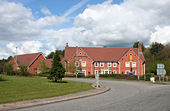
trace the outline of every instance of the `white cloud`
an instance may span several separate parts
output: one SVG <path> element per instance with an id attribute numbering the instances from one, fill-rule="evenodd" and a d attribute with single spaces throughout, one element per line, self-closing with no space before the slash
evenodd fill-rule
<path id="1" fill-rule="evenodd" d="M 48 8 L 42 8 L 41 11 L 44 15 L 51 15 L 52 14 L 49 10 Z"/>
<path id="2" fill-rule="evenodd" d="M 82 0 L 77 4 L 75 5 L 65 12 L 64 16 L 67 16 L 71 14 L 83 6 L 83 5 L 89 1 L 90 0 Z"/>
<path id="3" fill-rule="evenodd" d="M 166 26 L 162 28 L 158 27 L 155 28 L 156 31 L 153 33 L 152 32 L 151 39 L 150 41 L 153 42 L 159 42 L 164 44 L 168 42 L 170 42 L 170 26 Z"/>
<path id="4" fill-rule="evenodd" d="M 109 0 L 101 4 L 89 5 L 82 13 L 75 17 L 74 26 L 70 28 L 64 28 L 59 30 L 55 30 L 56 27 L 67 21 L 66 15 L 67 16 L 72 13 L 80 7 L 85 4 L 87 0 L 82 0 L 79 5 L 74 6 L 64 14 L 65 17 L 54 15 L 47 12 L 45 17 L 37 19 L 33 16 L 31 9 L 25 7 L 21 4 L 8 2 L 4 0 L 5 1 L 0 1 L 0 39 L 0 43 L 7 45 L 1 48 L 2 50 L 0 53 L 0 58 L 5 57 L 8 55 L 12 55 L 15 51 L 15 47 L 19 44 L 18 53 L 26 53 L 39 51 L 43 51 L 47 54 L 51 51 L 53 51 L 57 48 L 64 48 L 66 41 L 70 44 L 68 45 L 79 46 L 132 46 L 133 43 L 139 40 L 143 42 L 147 45 L 154 41 L 165 43 L 166 42 L 170 42 L 169 36 L 170 24 L 170 12 L 169 14 L 170 6 L 170 0 L 126 0 L 119 5 L 115 4 L 112 4 L 112 0 Z M 38 40 L 45 40 L 45 43 Z M 21 45 L 26 44 L 28 45 Z"/>

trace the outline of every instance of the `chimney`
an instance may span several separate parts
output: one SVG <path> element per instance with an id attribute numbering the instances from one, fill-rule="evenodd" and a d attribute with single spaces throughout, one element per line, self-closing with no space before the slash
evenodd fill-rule
<path id="1" fill-rule="evenodd" d="M 69 43 L 66 43 L 66 47 L 69 47 L 68 44 Z"/>
<path id="2" fill-rule="evenodd" d="M 139 52 L 142 52 L 142 46 L 140 42 L 139 41 L 139 45 L 138 49 L 139 47 Z"/>

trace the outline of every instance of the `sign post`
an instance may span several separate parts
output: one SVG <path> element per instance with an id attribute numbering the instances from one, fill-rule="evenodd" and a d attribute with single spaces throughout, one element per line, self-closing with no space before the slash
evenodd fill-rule
<path id="1" fill-rule="evenodd" d="M 163 78 L 163 82 L 164 82 L 164 78 L 166 74 L 166 70 L 164 69 L 165 65 L 163 64 L 157 64 L 157 74 L 159 77 L 159 82 L 161 82 L 161 78 Z"/>
<path id="2" fill-rule="evenodd" d="M 97 74 L 99 73 L 95 74 L 96 84 L 97 89 L 99 86 L 99 74 Z"/>

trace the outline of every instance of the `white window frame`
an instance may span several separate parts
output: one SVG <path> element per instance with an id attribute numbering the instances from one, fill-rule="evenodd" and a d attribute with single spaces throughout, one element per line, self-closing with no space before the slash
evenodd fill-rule
<path id="1" fill-rule="evenodd" d="M 113 67 L 117 67 L 117 63 L 113 63 Z M 115 64 L 116 64 L 116 65 L 115 66 Z"/>
<path id="2" fill-rule="evenodd" d="M 130 70 L 126 70 L 125 73 L 125 74 L 129 74 L 126 72 L 130 72 Z"/>
<path id="3" fill-rule="evenodd" d="M 125 63 L 125 67 L 130 67 L 130 62 L 126 62 Z M 126 64 L 128 63 L 129 65 Z"/>
<path id="4" fill-rule="evenodd" d="M 100 68 L 101 67 L 104 67 L 104 63 L 105 62 L 100 62 Z M 103 66 L 101 66 L 102 63 L 103 65 Z"/>
<path id="5" fill-rule="evenodd" d="M 95 62 L 94 65 L 95 67 L 98 67 L 98 62 Z M 96 65 L 97 63 L 97 66 Z"/>
<path id="6" fill-rule="evenodd" d="M 82 61 L 82 67 L 86 67 L 86 61 Z"/>
<path id="7" fill-rule="evenodd" d="M 132 62 L 132 67 L 136 67 L 136 63 L 137 62 Z M 135 65 L 133 64 L 135 63 Z"/>
<path id="8" fill-rule="evenodd" d="M 118 74 L 117 73 L 117 71 L 115 70 L 113 70 L 113 74 Z M 115 72 L 116 73 L 114 73 L 114 72 Z"/>
<path id="9" fill-rule="evenodd" d="M 82 73 L 83 71 L 86 76 L 86 70 L 82 70 Z"/>
<path id="10" fill-rule="evenodd" d="M 111 65 L 113 63 L 109 62 L 108 63 L 108 67 L 112 67 L 111 66 Z M 110 66 L 109 66 L 109 65 L 110 65 Z"/>
<path id="11" fill-rule="evenodd" d="M 100 74 L 99 73 L 99 71 L 97 70 L 95 70 L 95 74 Z M 96 72 L 97 72 L 98 73 L 96 73 Z"/>

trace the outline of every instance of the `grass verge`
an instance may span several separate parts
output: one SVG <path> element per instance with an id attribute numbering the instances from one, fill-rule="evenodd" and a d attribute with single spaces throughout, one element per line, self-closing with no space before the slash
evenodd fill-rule
<path id="1" fill-rule="evenodd" d="M 38 77 L 28 77 L 10 76 L 5 76 L 6 80 L 7 81 L 1 81 L 0 84 L 0 104 L 5 103 L 14 102 L 19 101 L 36 99 L 43 98 L 58 96 L 79 92 L 89 90 L 94 88 L 92 86 L 91 88 L 91 83 L 80 82 L 74 81 L 66 81 L 66 83 L 56 83 L 52 82 L 47 79 Z"/>

